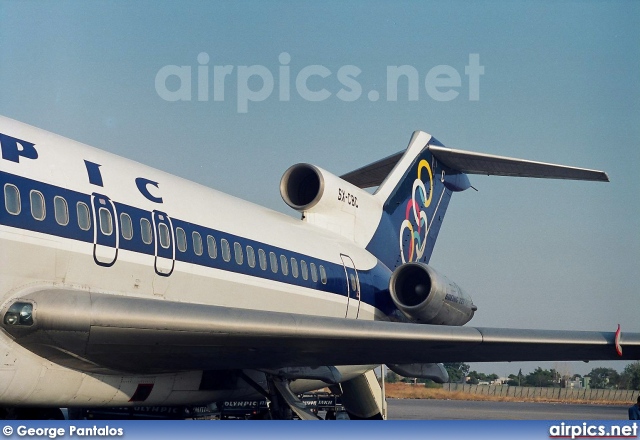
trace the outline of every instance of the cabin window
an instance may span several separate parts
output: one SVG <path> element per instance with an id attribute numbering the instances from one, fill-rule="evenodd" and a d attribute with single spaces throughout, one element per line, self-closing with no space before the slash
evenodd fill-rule
<path id="1" fill-rule="evenodd" d="M 66 201 L 63 197 L 59 196 L 54 196 L 54 208 L 55 218 L 58 224 L 65 226 L 69 223 L 69 217 L 68 206 Z"/>
<path id="2" fill-rule="evenodd" d="M 178 227 L 177 229 L 176 227 L 176 241 L 177 247 L 180 252 L 185 252 L 187 248 L 186 238 L 186 234 L 183 228 Z"/>
<path id="3" fill-rule="evenodd" d="M 317 282 L 318 281 L 318 277 L 317 273 L 316 266 L 314 263 L 310 263 L 310 267 L 311 277 L 313 282 Z"/>
<path id="4" fill-rule="evenodd" d="M 274 252 L 270 252 L 269 255 L 270 259 L 270 263 L 271 269 L 273 273 L 277 273 L 278 271 L 278 266 L 277 257 L 275 253 Z"/>
<path id="5" fill-rule="evenodd" d="M 6 184 L 4 188 L 5 202 L 5 207 L 8 213 L 13 215 L 17 215 L 21 212 L 20 196 L 18 188 L 15 186 L 10 184 Z"/>
<path id="6" fill-rule="evenodd" d="M 323 284 L 327 284 L 327 275 L 325 269 L 323 265 L 319 265 L 319 270 L 321 283 Z"/>
<path id="7" fill-rule="evenodd" d="M 113 234 L 113 221 L 111 212 L 107 208 L 101 207 L 99 209 L 99 213 L 100 229 L 103 234 L 107 236 Z"/>
<path id="8" fill-rule="evenodd" d="M 217 246 L 216 241 L 214 237 L 208 234 L 207 239 L 207 245 L 209 257 L 213 259 L 217 258 Z"/>
<path id="9" fill-rule="evenodd" d="M 229 262 L 231 258 L 229 242 L 225 239 L 221 239 L 222 257 L 225 262 Z"/>
<path id="10" fill-rule="evenodd" d="M 131 217 L 125 213 L 120 213 L 120 227 L 123 238 L 127 240 L 131 240 L 133 236 L 133 230 Z"/>
<path id="11" fill-rule="evenodd" d="M 252 246 L 247 246 L 246 249 L 247 257 L 247 261 L 248 265 L 252 268 L 254 268 L 256 264 L 254 248 L 253 250 Z"/>
<path id="12" fill-rule="evenodd" d="M 282 270 L 283 275 L 288 275 L 288 261 L 286 256 L 284 255 L 280 255 L 280 262 Z"/>
<path id="13" fill-rule="evenodd" d="M 140 221 L 141 229 L 141 235 L 143 243 L 147 244 L 151 244 L 152 242 L 151 225 L 148 219 L 144 218 L 143 217 Z"/>
<path id="14" fill-rule="evenodd" d="M 199 256 L 203 254 L 203 245 L 201 235 L 196 231 L 195 230 L 192 234 L 193 246 L 195 254 Z"/>
<path id="15" fill-rule="evenodd" d="M 267 260 L 265 251 L 263 249 L 259 249 L 258 252 L 260 268 L 263 270 L 266 270 L 267 268 Z"/>
<path id="16" fill-rule="evenodd" d="M 159 239 L 160 244 L 163 248 L 168 249 L 170 246 L 170 232 L 168 226 L 164 223 L 158 223 L 158 227 Z M 184 235 L 184 230 L 183 233 Z M 186 247 L 186 242 L 185 245 Z"/>
<path id="17" fill-rule="evenodd" d="M 78 202 L 76 206 L 77 215 L 78 219 L 78 225 L 82 230 L 86 231 L 91 228 L 91 219 L 89 209 L 86 204 L 82 202 Z"/>
<path id="18" fill-rule="evenodd" d="M 298 264 L 296 258 L 292 257 L 291 258 L 290 260 L 291 264 L 291 272 L 294 278 L 298 278 L 299 274 Z"/>
<path id="19" fill-rule="evenodd" d="M 33 218 L 40 221 L 44 220 L 46 215 L 44 197 L 39 191 L 33 190 L 30 193 L 31 211 Z"/>
<path id="20" fill-rule="evenodd" d="M 238 265 L 242 265 L 243 263 L 243 251 L 242 247 L 239 242 L 234 242 L 234 248 L 235 260 Z"/>
<path id="21" fill-rule="evenodd" d="M 303 260 L 301 260 L 300 263 L 301 274 L 303 279 L 306 280 L 308 280 L 308 268 L 307 263 Z"/>

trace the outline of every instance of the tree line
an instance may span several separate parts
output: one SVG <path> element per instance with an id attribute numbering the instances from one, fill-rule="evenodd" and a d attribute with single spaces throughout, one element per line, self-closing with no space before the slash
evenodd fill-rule
<path id="1" fill-rule="evenodd" d="M 595 389 L 619 389 L 640 390 L 640 362 L 627 364 L 621 373 L 612 368 L 600 367 L 593 369 L 583 377 L 588 379 L 588 387 Z M 523 375 L 521 368 L 517 374 L 509 374 L 506 385 L 513 386 L 542 387 L 566 387 L 572 381 L 586 382 L 580 374 L 564 375 L 554 369 L 547 370 L 538 367 L 532 372 Z M 473 384 L 485 383 L 493 383 L 500 378 L 496 373 L 487 374 L 470 370 L 470 365 L 463 363 L 445 363 L 444 365 L 449 375 L 449 382 Z M 416 381 L 411 378 L 404 378 L 389 370 L 385 376 L 386 381 L 390 383 L 402 381 Z M 419 379 L 416 382 L 423 383 L 427 386 L 438 386 L 429 380 Z"/>

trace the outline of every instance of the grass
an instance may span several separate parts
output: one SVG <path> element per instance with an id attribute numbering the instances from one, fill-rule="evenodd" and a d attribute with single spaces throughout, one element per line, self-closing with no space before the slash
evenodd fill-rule
<path id="1" fill-rule="evenodd" d="M 494 396 L 475 394 L 457 391 L 448 391 L 441 388 L 427 388 L 420 384 L 416 385 L 401 383 L 388 383 L 385 385 L 387 398 L 410 399 L 460 400 L 518 402 L 536 402 L 559 403 L 584 404 L 614 405 L 629 406 L 631 403 L 617 401 L 569 399 L 558 399 L 538 397 L 527 397 Z"/>

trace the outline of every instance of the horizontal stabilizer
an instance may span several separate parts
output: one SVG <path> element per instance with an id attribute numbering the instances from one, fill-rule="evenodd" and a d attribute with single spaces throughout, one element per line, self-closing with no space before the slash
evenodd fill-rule
<path id="1" fill-rule="evenodd" d="M 379 186 L 391 171 L 404 153 L 404 151 L 392 155 L 340 176 L 340 178 L 360 188 L 367 188 Z"/>
<path id="2" fill-rule="evenodd" d="M 465 173 L 472 174 L 559 179 L 601 181 L 608 182 L 609 178 L 605 172 L 601 171 L 567 166 L 507 157 L 454 149 L 429 144 L 429 149 L 433 156 L 449 168 Z M 384 180 L 405 153 L 402 151 L 340 176 L 340 178 L 361 188 L 367 188 L 379 186 Z"/>
<path id="3" fill-rule="evenodd" d="M 561 179 L 602 181 L 609 182 L 606 172 L 566 166 L 493 155 L 453 149 L 433 145 L 429 145 L 429 149 L 436 158 L 450 168 L 469 174 L 476 174 L 508 176 Z"/>

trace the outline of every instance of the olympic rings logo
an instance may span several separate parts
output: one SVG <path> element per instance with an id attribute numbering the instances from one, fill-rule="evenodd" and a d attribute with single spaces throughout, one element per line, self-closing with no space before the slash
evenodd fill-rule
<path id="1" fill-rule="evenodd" d="M 418 167 L 417 178 L 413 184 L 411 198 L 407 203 L 406 208 L 405 220 L 401 223 L 399 238 L 400 252 L 403 263 L 414 261 L 418 261 L 423 256 L 426 246 L 428 231 L 428 220 L 426 212 L 426 208 L 431 204 L 433 189 L 433 176 L 432 171 L 427 160 L 424 159 L 419 162 Z M 406 229 L 408 231 L 410 239 L 408 253 L 405 253 L 403 238 Z M 429 181 L 429 189 L 428 192 L 422 179 L 423 170 L 427 170 Z"/>

